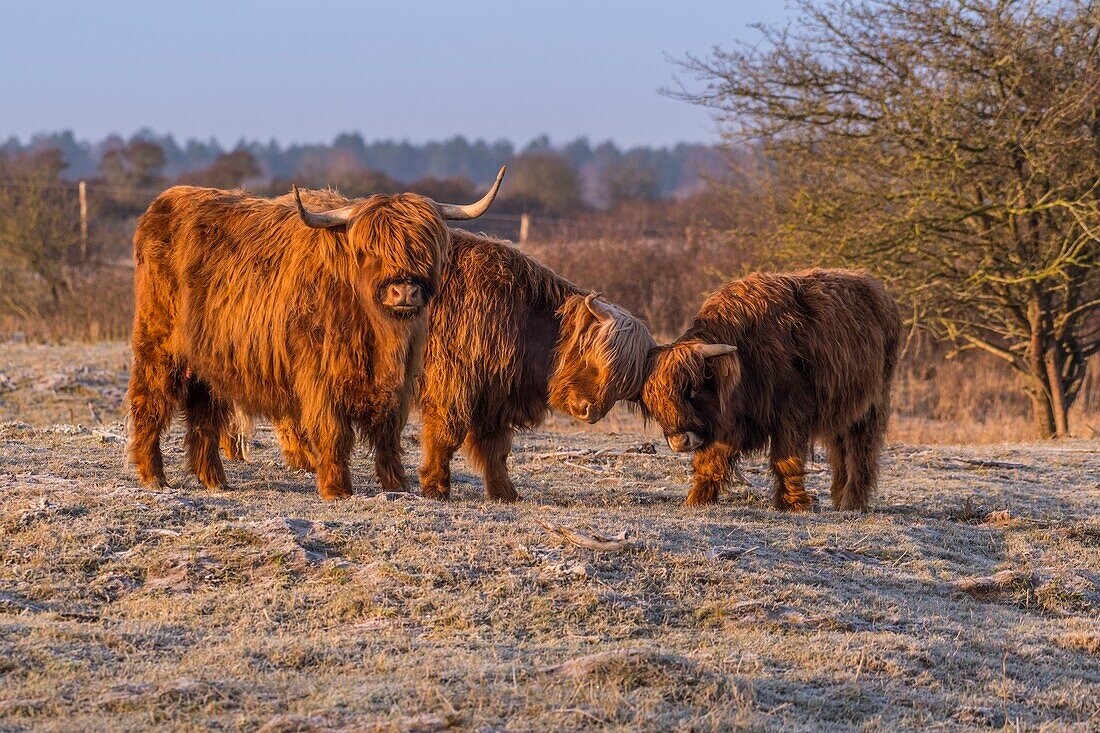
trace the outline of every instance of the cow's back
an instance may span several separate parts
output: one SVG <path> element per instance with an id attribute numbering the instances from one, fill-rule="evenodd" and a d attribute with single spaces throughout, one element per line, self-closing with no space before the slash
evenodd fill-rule
<path id="1" fill-rule="evenodd" d="M 795 274 L 801 278 L 800 300 L 806 316 L 805 342 L 806 358 L 819 414 L 815 421 L 825 432 L 850 425 L 887 394 L 895 363 L 901 321 L 897 306 L 885 293 L 878 282 L 861 273 L 841 270 L 813 270 Z"/>
<path id="2" fill-rule="evenodd" d="M 451 258 L 438 294 L 430 307 L 428 344 L 425 353 L 425 372 L 421 387 L 421 405 L 444 402 L 497 414 L 509 423 L 534 424 L 545 414 L 546 389 L 559 331 L 556 311 L 569 295 L 581 291 L 506 242 L 453 230 Z"/>
<path id="3" fill-rule="evenodd" d="M 877 282 L 860 273 L 841 270 L 808 270 L 786 274 L 756 273 L 726 284 L 706 300 L 692 329 L 681 339 L 697 337 L 712 343 L 728 343 L 737 346 L 742 369 L 736 409 L 744 426 L 755 426 L 746 437 L 747 443 L 758 447 L 779 422 L 792 419 L 808 420 L 817 434 L 830 433 L 857 420 L 873 402 L 883 398 L 895 363 L 900 318 L 896 307 Z"/>
<path id="4" fill-rule="evenodd" d="M 369 371 L 370 328 L 353 305 L 356 296 L 338 270 L 352 267 L 342 262 L 332 234 L 296 227 L 295 210 L 284 204 L 252 198 L 240 192 L 176 186 L 155 199 L 142 218 L 134 239 L 139 310 L 163 309 L 174 359 L 248 410 L 271 414 L 294 409 L 295 372 L 299 369 L 328 370 L 333 383 L 358 384 Z M 343 358 L 357 352 L 356 359 Z"/>

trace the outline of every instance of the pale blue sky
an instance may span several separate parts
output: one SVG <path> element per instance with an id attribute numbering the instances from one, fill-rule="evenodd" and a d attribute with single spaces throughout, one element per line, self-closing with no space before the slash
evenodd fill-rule
<path id="1" fill-rule="evenodd" d="M 780 23 L 786 14 L 783 2 L 712 1 L 560 2 L 308 2 L 107 0 L 76 2 L 0 0 L 0 139 L 71 128 L 79 137 L 97 139 L 112 131 L 127 135 L 141 128 L 233 144 L 239 137 L 283 142 L 329 142 L 340 131 L 359 131 L 365 139 L 392 138 L 421 142 L 461 134 L 470 138 L 509 139 L 521 145 L 542 132 L 559 142 L 582 135 L 623 145 L 708 141 L 716 137 L 707 112 L 657 94 L 681 72 L 666 59 L 759 38 L 751 22 Z"/>

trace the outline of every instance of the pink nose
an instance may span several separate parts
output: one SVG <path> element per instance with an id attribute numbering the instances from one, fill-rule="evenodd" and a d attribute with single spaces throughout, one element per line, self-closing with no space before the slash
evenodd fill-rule
<path id="1" fill-rule="evenodd" d="M 412 283 L 392 283 L 387 286 L 382 303 L 389 307 L 423 307 L 425 303 L 423 291 L 420 286 Z"/>

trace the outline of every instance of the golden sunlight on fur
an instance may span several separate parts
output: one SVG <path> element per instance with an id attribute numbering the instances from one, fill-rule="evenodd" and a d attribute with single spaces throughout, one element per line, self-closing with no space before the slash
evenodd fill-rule
<path id="1" fill-rule="evenodd" d="M 245 414 L 290 419 L 301 426 L 315 452 L 318 490 L 325 499 L 343 498 L 353 493 L 347 463 L 357 429 L 373 442 L 379 479 L 388 490 L 407 486 L 400 458 L 400 432 L 405 423 L 426 336 L 425 308 L 388 308 L 378 297 L 392 283 L 414 284 L 429 297 L 437 290 L 450 243 L 449 232 L 432 201 L 416 195 L 376 196 L 356 202 L 346 222 L 331 228 L 308 228 L 290 203 L 254 198 L 239 192 L 176 186 L 157 198 L 142 217 L 134 238 L 136 312 L 133 337 L 134 360 L 128 398 L 132 429 L 130 453 L 144 485 L 166 485 L 160 439 L 174 412 L 181 408 L 187 428 L 185 443 L 190 468 L 208 488 L 227 483 L 217 445 L 236 406 Z"/>

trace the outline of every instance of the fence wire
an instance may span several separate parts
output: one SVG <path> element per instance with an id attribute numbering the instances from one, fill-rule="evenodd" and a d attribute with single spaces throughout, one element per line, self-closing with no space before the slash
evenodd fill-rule
<path id="1" fill-rule="evenodd" d="M 586 235 L 619 239 L 669 236 L 682 234 L 684 227 L 670 222 L 663 222 L 640 224 L 634 226 L 589 220 L 580 218 L 521 213 L 517 214 L 489 212 L 477 218 L 476 222 L 501 224 L 506 226 L 509 232 L 514 232 L 516 239 L 524 219 L 542 235 L 550 228 L 555 235 L 554 239 L 567 239 L 571 236 Z M 144 198 L 151 201 L 169 187 L 128 187 L 85 180 L 87 196 L 99 195 L 118 198 Z M 80 182 L 38 184 L 9 179 L 0 181 L 0 188 L 59 191 L 77 195 Z M 473 231 L 480 231 L 478 224 L 472 222 L 457 226 Z"/>

